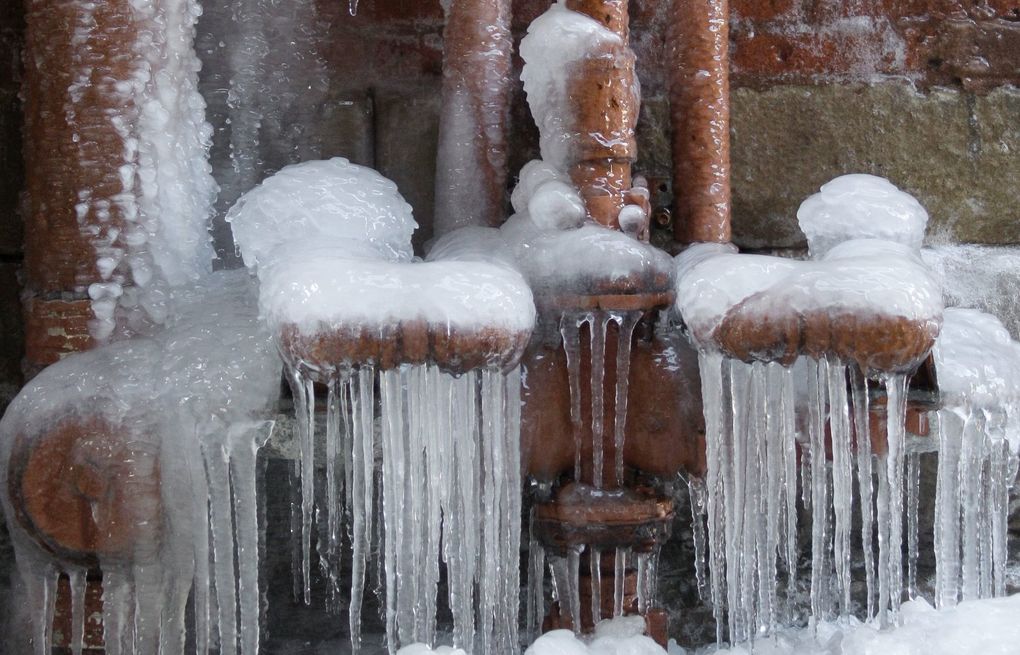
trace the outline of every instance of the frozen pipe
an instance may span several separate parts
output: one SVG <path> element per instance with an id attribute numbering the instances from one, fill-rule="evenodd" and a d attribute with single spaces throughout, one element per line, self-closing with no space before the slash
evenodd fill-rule
<path id="1" fill-rule="evenodd" d="M 25 223 L 25 257 L 26 367 L 32 372 L 57 360 L 63 354 L 88 349 L 93 343 L 87 326 L 93 315 L 87 292 L 90 285 L 102 280 L 96 251 L 122 247 L 125 217 L 114 197 L 123 190 L 119 170 L 124 161 L 124 140 L 110 116 L 123 114 L 124 96 L 112 90 L 110 81 L 127 78 L 133 60 L 136 31 L 130 17 L 132 10 L 127 0 L 98 3 L 41 0 L 26 3 L 25 68 L 23 85 L 26 189 L 23 208 Z"/>
<path id="2" fill-rule="evenodd" d="M 589 56 L 581 62 L 571 86 L 570 96 L 574 101 L 575 131 L 582 137 L 576 141 L 574 153 L 575 161 L 568 172 L 585 202 L 590 218 L 608 227 L 619 228 L 619 215 L 625 204 L 631 204 L 631 167 L 637 152 L 635 130 L 640 104 L 634 53 L 629 49 L 628 4 L 626 0 L 567 0 L 567 8 L 593 18 L 620 36 L 623 42 L 603 44 L 601 52 Z"/>
<path id="3" fill-rule="evenodd" d="M 464 225 L 499 226 L 506 217 L 507 146 L 512 40 L 510 29 L 511 8 L 509 0 L 445 0 L 446 24 L 444 35 L 444 69 L 436 179 L 435 233 L 438 237 Z"/>
<path id="4" fill-rule="evenodd" d="M 681 244 L 704 242 L 728 243 L 731 239 L 729 99 L 728 0 L 673 0 L 673 11 L 669 25 L 670 63 L 669 85 L 673 142 L 674 239 Z"/>

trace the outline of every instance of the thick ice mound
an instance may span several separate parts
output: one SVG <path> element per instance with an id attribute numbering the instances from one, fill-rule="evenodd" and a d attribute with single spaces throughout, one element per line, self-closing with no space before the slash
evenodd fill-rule
<path id="1" fill-rule="evenodd" d="M 532 23 L 525 38 L 521 41 L 520 52 L 525 64 L 521 76 L 535 122 L 539 129 L 542 158 L 559 170 L 565 170 L 570 162 L 570 149 L 575 128 L 571 123 L 574 114 L 567 86 L 576 64 L 609 45 L 623 45 L 620 37 L 595 20 L 583 14 L 568 9 L 561 0 Z"/>
<path id="2" fill-rule="evenodd" d="M 523 167 L 511 200 L 516 212 L 500 229 L 506 247 L 536 293 L 626 293 L 638 291 L 659 291 L 672 286 L 673 267 L 668 254 L 625 233 L 585 220 L 585 208 L 580 196 L 566 175 L 545 160 L 534 160 Z"/>
<path id="3" fill-rule="evenodd" d="M 943 309 L 940 287 L 911 247 L 899 243 L 869 239 L 856 239 L 835 245 L 816 261 L 801 261 L 767 256 L 737 254 L 733 247 L 714 244 L 697 244 L 676 257 L 678 275 L 676 308 L 688 326 L 697 346 L 711 350 L 715 348 L 713 336 L 726 317 L 740 305 L 742 311 L 757 312 L 762 318 L 790 314 L 802 316 L 815 313 L 897 317 L 917 322 L 938 321 Z"/>
<path id="4" fill-rule="evenodd" d="M 945 310 L 943 327 L 935 348 L 940 390 L 947 403 L 974 408 L 1020 407 L 1020 344 L 1012 339 L 1008 331 L 996 317 L 973 309 L 950 308 Z"/>
<path id="5" fill-rule="evenodd" d="M 379 252 L 376 256 L 397 261 L 408 261 L 414 256 L 409 242 L 417 225 L 412 216 L 412 209 L 399 193 L 395 184 L 372 169 L 353 164 L 341 157 L 328 160 L 310 161 L 286 167 L 241 197 L 226 215 L 231 224 L 234 238 L 248 268 L 263 264 L 270 253 L 285 243 L 298 240 L 313 244 L 340 244 L 346 242 L 367 242 Z"/>
<path id="6" fill-rule="evenodd" d="M 853 174 L 839 177 L 822 186 L 820 191 L 804 201 L 797 213 L 799 224 L 807 238 L 812 257 L 818 258 L 838 244 L 851 239 L 870 238 L 899 242 L 915 250 L 921 248 L 928 219 L 927 212 L 914 197 L 901 191 L 885 178 L 862 174 Z"/>
<path id="7" fill-rule="evenodd" d="M 396 185 L 372 170 L 339 158 L 288 166 L 242 197 L 228 215 L 247 266 L 257 267 L 261 282 L 260 311 L 275 333 L 285 326 L 295 326 L 300 334 L 312 335 L 358 328 L 420 323 L 445 331 L 470 331 L 483 328 L 502 329 L 514 333 L 529 332 L 534 323 L 534 307 L 530 290 L 509 260 L 499 258 L 505 250 L 477 240 L 487 233 L 480 228 L 454 232 L 425 262 L 412 262 L 411 236 L 416 226 L 409 206 L 398 193 Z"/>

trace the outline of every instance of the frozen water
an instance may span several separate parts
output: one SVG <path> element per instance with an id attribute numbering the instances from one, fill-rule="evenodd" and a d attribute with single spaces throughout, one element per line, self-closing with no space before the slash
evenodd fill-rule
<path id="1" fill-rule="evenodd" d="M 759 255 L 738 254 L 729 246 L 713 244 L 696 244 L 677 256 L 677 308 L 698 347 L 712 349 L 714 332 L 730 312 L 740 305 L 742 311 L 752 311 L 764 318 L 791 313 L 802 317 L 814 312 L 900 317 L 919 322 L 938 321 L 943 309 L 941 289 L 912 247 L 895 242 L 870 239 L 853 239 L 831 247 L 816 261 L 802 261 Z"/>
<path id="2" fill-rule="evenodd" d="M 589 16 L 568 9 L 564 0 L 560 0 L 530 25 L 527 36 L 521 41 L 520 52 L 525 64 L 521 77 L 533 117 L 539 129 L 542 158 L 560 172 L 565 172 L 571 163 L 571 147 L 578 137 L 572 121 L 575 114 L 568 86 L 576 66 L 586 58 L 599 56 L 606 47 L 623 47 L 623 40 L 616 34 Z"/>
<path id="3" fill-rule="evenodd" d="M 922 250 L 922 257 L 941 283 L 947 306 L 974 308 L 995 316 L 1004 324 L 1014 339 L 1020 339 L 1020 305 L 1015 301 L 1020 295 L 1020 249 L 1013 247 L 998 247 L 960 244 L 935 246 Z"/>
<path id="4" fill-rule="evenodd" d="M 410 245 L 411 236 L 417 227 L 410 207 L 399 193 L 395 184 L 372 169 L 353 164 L 341 157 L 327 160 L 310 161 L 285 167 L 242 196 L 228 213 L 227 220 L 231 223 L 236 243 L 250 268 L 270 263 L 272 252 L 285 243 L 296 241 L 319 245 L 342 245 L 352 241 L 367 243 L 378 251 L 378 257 L 395 261 L 409 261 L 413 255 Z"/>
<path id="5" fill-rule="evenodd" d="M 480 227 L 456 232 L 437 244 L 427 263 L 411 262 L 410 237 L 416 227 L 410 209 L 392 182 L 371 170 L 338 158 L 287 167 L 241 198 L 228 215 L 247 265 L 257 268 L 262 284 L 260 302 L 263 316 L 275 331 L 284 325 L 295 325 L 306 335 L 345 328 L 368 327 L 377 329 L 398 323 L 423 322 L 434 328 L 455 332 L 487 327 L 518 333 L 530 330 L 535 320 L 531 292 L 515 268 L 498 254 L 506 248 L 492 248 L 494 236 Z"/>
<path id="6" fill-rule="evenodd" d="M 807 237 L 812 258 L 820 258 L 837 244 L 853 239 L 870 238 L 897 242 L 916 250 L 921 248 L 928 220 L 927 212 L 914 197 L 900 190 L 884 178 L 862 174 L 852 174 L 839 177 L 822 186 L 820 192 L 806 199 L 799 209 L 797 216 L 801 228 Z"/>
<path id="7" fill-rule="evenodd" d="M 194 52 L 195 23 L 202 10 L 195 0 L 170 0 L 163 2 L 135 2 L 129 7 L 137 24 L 137 57 L 128 69 L 127 78 L 114 85 L 124 98 L 122 114 L 108 117 L 123 140 L 124 163 L 119 170 L 122 188 L 109 199 L 101 199 L 99 189 L 79 189 L 79 216 L 93 208 L 103 221 L 109 218 L 112 200 L 126 221 L 121 231 L 107 231 L 107 246 L 97 244 L 97 264 L 102 280 L 136 288 L 130 294 L 112 293 L 113 287 L 90 289 L 96 316 L 90 327 L 94 336 L 101 341 L 116 333 L 129 334 L 147 331 L 152 324 L 161 324 L 167 315 L 165 305 L 167 288 L 195 282 L 211 271 L 213 254 L 208 225 L 217 188 L 207 159 L 212 129 L 205 119 L 205 102 L 196 87 L 200 64 Z M 83 38 L 88 39 L 88 27 L 83 27 Z M 78 98 L 72 90 L 72 106 Z"/>

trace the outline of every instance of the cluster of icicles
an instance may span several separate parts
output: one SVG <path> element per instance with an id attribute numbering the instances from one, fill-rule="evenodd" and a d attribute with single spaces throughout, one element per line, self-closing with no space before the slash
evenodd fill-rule
<path id="1" fill-rule="evenodd" d="M 615 363 L 614 416 L 615 477 L 618 481 L 624 478 L 624 446 L 633 334 L 643 311 L 596 311 L 566 312 L 561 315 L 559 327 L 567 363 L 575 450 L 574 480 L 581 480 L 584 431 L 582 420 L 583 397 L 581 379 L 582 337 L 587 333 L 591 366 L 590 398 L 593 486 L 579 485 L 580 493 L 606 493 L 603 477 L 605 447 L 604 420 L 606 409 L 605 389 L 607 332 L 611 324 L 617 325 L 618 349 Z M 537 539 L 531 538 L 529 545 L 526 621 L 529 642 L 539 637 L 546 610 L 544 591 L 547 565 L 552 581 L 552 598 L 570 618 L 573 626 L 582 626 L 580 580 L 583 566 L 590 572 L 592 624 L 624 615 L 625 581 L 630 572 L 636 569 L 638 609 L 643 613 L 655 597 L 658 552 L 637 553 L 625 548 L 613 549 L 614 596 L 612 617 L 603 616 L 601 596 L 603 551 L 593 547 L 574 548 L 564 556 L 547 553 Z M 587 553 L 586 563 L 581 557 Z"/>
<path id="2" fill-rule="evenodd" d="M 304 582 L 300 594 L 310 604 L 312 531 L 316 510 L 325 514 L 327 527 L 317 550 L 332 604 L 347 604 L 353 650 L 361 647 L 361 610 L 372 553 L 382 560 L 387 640 L 392 651 L 398 644 L 435 643 L 440 560 L 445 563 L 453 625 L 453 644 L 469 652 L 514 652 L 518 646 L 519 565 L 521 497 L 519 441 L 520 419 L 520 369 L 505 373 L 497 369 L 472 370 L 456 377 L 432 365 L 404 365 L 397 369 L 377 371 L 371 366 L 353 367 L 322 378 L 328 389 L 325 408 L 324 445 L 318 453 L 314 380 L 295 367 L 287 367 L 295 401 L 300 447 L 300 551 L 295 580 Z M 325 458 L 325 492 L 316 497 L 315 472 L 320 456 Z M 342 589 L 343 562 L 351 562 L 350 590 Z"/>

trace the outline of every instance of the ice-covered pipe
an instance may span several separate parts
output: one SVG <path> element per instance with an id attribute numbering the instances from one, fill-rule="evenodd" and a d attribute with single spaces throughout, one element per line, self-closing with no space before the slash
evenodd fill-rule
<path id="1" fill-rule="evenodd" d="M 116 334 L 137 332 L 165 320 L 167 288 L 194 281 L 211 270 L 212 253 L 207 221 L 215 188 L 206 158 L 211 129 L 204 119 L 204 103 L 197 91 L 198 61 L 192 46 L 199 7 L 193 0 L 172 0 L 95 2 L 42 0 L 26 4 L 25 102 L 26 226 L 25 262 L 28 367 L 33 369 Z"/>
<path id="2" fill-rule="evenodd" d="M 498 226 L 505 217 L 507 166 L 507 148 L 512 40 L 510 32 L 511 4 L 508 0 L 444 0 L 446 19 L 444 38 L 443 103 L 441 116 L 436 181 L 435 234 L 441 235 L 460 227 L 472 225 Z"/>
<path id="3" fill-rule="evenodd" d="M 620 0 L 562 0 L 533 22 L 520 49 L 526 64 L 522 76 L 532 111 L 541 135 L 540 144 L 544 161 L 571 178 L 584 200 L 589 218 L 605 226 L 620 229 L 621 213 L 625 206 L 638 203 L 632 197 L 631 165 L 636 157 L 635 131 L 640 101 L 640 86 L 635 73 L 635 57 L 628 44 L 627 3 Z"/>
<path id="4" fill-rule="evenodd" d="M 730 141 L 728 0 L 672 0 L 672 12 L 668 26 L 669 86 L 673 142 L 674 238 L 679 243 L 713 242 L 726 243 L 731 239 L 730 210 Z"/>

